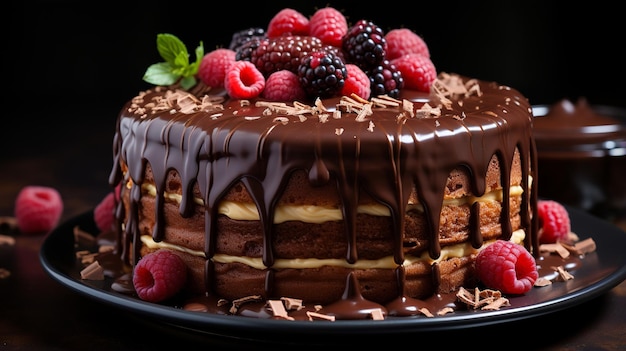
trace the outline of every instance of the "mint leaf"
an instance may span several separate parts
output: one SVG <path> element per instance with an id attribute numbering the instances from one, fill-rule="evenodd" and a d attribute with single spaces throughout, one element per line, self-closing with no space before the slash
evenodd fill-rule
<path id="1" fill-rule="evenodd" d="M 165 86 L 173 84 L 179 79 L 180 75 L 174 74 L 172 66 L 166 62 L 159 63 L 153 64 L 149 66 L 144 75 L 143 80 L 151 84 Z"/>
<path id="2" fill-rule="evenodd" d="M 175 84 L 179 79 L 182 88 L 186 90 L 192 87 L 196 84 L 196 75 L 204 54 L 203 42 L 195 49 L 196 61 L 190 64 L 188 50 L 181 40 L 172 34 L 163 33 L 157 35 L 157 49 L 160 55 L 166 61 L 149 66 L 143 76 L 143 80 L 151 84 L 158 85 L 170 85 Z"/>
<path id="3" fill-rule="evenodd" d="M 166 34 L 157 34 L 157 49 L 162 58 L 167 62 L 175 66 L 181 65 L 185 66 L 189 64 L 188 59 L 189 55 L 186 47 L 179 38 L 171 34 L 164 33 Z"/>

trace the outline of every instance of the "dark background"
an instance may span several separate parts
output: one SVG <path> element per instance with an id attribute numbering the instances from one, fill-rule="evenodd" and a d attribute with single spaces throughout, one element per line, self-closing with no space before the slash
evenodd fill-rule
<path id="1" fill-rule="evenodd" d="M 51 0 L 12 2 L 3 9 L 3 74 L 10 79 L 5 86 L 4 107 L 0 114 L 3 136 L 0 140 L 0 181 L 21 181 L 19 174 L 26 171 L 12 151 L 16 148 L 40 156 L 43 177 L 59 152 L 75 154 L 76 163 L 60 166 L 66 172 L 85 172 L 85 185 L 102 183 L 103 193 L 109 190 L 106 184 L 112 161 L 112 140 L 116 117 L 122 105 L 139 91 L 150 86 L 141 79 L 148 65 L 161 61 L 156 48 L 157 33 L 173 33 L 185 43 L 194 60 L 193 51 L 202 40 L 206 52 L 219 46 L 226 47 L 235 31 L 254 26 L 266 27 L 272 16 L 282 8 L 291 7 L 310 17 L 316 8 L 329 4 L 344 12 L 350 24 L 362 18 L 371 20 L 387 31 L 399 27 L 410 28 L 423 37 L 429 46 L 432 60 L 438 71 L 455 72 L 512 86 L 527 96 L 533 105 L 553 103 L 562 98 L 576 99 L 585 96 L 591 103 L 625 107 L 626 58 L 624 46 L 624 19 L 621 11 L 607 1 L 588 1 L 577 7 L 567 2 L 544 1 L 418 2 L 400 4 L 336 1 L 255 1 L 248 5 L 232 1 L 125 2 L 121 5 L 105 2 Z M 15 194 L 3 194 L 10 202 Z M 63 184 L 52 184 L 62 189 Z"/>

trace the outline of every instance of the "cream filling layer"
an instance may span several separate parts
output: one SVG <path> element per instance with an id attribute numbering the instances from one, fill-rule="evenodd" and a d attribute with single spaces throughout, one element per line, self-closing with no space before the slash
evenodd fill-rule
<path id="1" fill-rule="evenodd" d="M 309 258 L 287 259 L 276 259 L 272 268 L 279 269 L 285 269 L 289 268 L 298 269 L 311 269 L 329 266 L 357 269 L 393 269 L 398 266 L 394 261 L 393 256 L 387 256 L 380 259 L 372 260 L 361 259 L 354 263 L 349 263 L 344 259 L 325 259 Z M 436 259 L 432 259 L 426 251 L 420 256 L 405 255 L 403 266 L 409 266 L 415 263 L 424 262 L 431 265 L 434 263 L 457 257 L 465 257 L 478 252 L 495 241 L 496 240 L 485 241 L 481 247 L 477 249 L 472 247 L 470 243 L 462 243 L 444 247 L 442 248 L 440 257 Z M 216 254 L 211 258 L 214 262 L 223 263 L 241 263 L 256 269 L 262 270 L 268 268 L 263 263 L 261 258 L 241 256 L 235 256 L 223 254 Z M 155 242 L 150 235 L 144 235 L 140 238 L 144 245 L 152 249 L 156 249 L 163 248 L 175 250 L 199 257 L 206 258 L 206 254 L 202 251 L 189 249 L 181 246 L 163 242 Z M 520 229 L 512 233 L 510 241 L 520 244 L 524 242 L 525 234 L 524 229 Z"/>
<path id="2" fill-rule="evenodd" d="M 274 223 L 282 223 L 288 221 L 299 221 L 318 224 L 330 221 L 340 221 L 343 217 L 340 208 L 332 208 L 320 206 L 302 205 L 283 205 L 277 207 L 274 216 Z M 244 203 L 229 201 L 221 201 L 217 212 L 235 220 L 258 221 L 260 218 L 256 206 L 252 203 Z M 443 200 L 443 205 L 457 206 L 477 202 L 502 201 L 503 193 L 501 188 L 487 193 L 480 197 L 472 196 L 467 196 L 459 198 L 447 198 Z M 356 213 L 378 216 L 390 216 L 390 211 L 386 206 L 379 204 L 359 205 Z M 143 192 L 152 196 L 156 196 L 156 187 L 151 184 L 145 183 L 141 185 Z M 171 193 L 165 193 L 164 196 L 167 200 L 180 204 L 182 200 L 182 195 Z M 423 213 L 423 206 L 418 203 L 409 203 L 406 211 L 415 210 Z M 510 196 L 516 196 L 521 195 L 523 191 L 522 186 L 512 186 L 510 190 Z M 194 202 L 201 206 L 205 204 L 202 199 L 195 197 Z"/>

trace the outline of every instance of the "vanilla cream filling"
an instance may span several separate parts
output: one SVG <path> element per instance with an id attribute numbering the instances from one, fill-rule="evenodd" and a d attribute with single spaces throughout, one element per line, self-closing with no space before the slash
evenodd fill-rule
<path id="1" fill-rule="evenodd" d="M 309 258 L 287 259 L 276 259 L 272 268 L 279 269 L 285 269 L 289 268 L 298 269 L 311 269 L 329 266 L 357 269 L 393 269 L 398 266 L 394 261 L 393 256 L 388 256 L 374 260 L 360 259 L 354 263 L 349 263 L 344 259 L 325 259 Z M 477 249 L 472 247 L 470 243 L 462 243 L 444 247 L 442 248 L 439 258 L 433 260 L 426 251 L 420 256 L 405 255 L 402 265 L 407 266 L 420 262 L 431 264 L 452 258 L 459 257 L 465 257 L 478 252 L 495 241 L 494 239 L 489 241 L 485 241 L 481 247 Z M 256 269 L 262 270 L 268 268 L 263 263 L 261 258 L 241 256 L 235 256 L 223 254 L 216 254 L 211 258 L 214 262 L 223 263 L 241 263 Z M 178 245 L 174 245 L 166 242 L 155 242 L 150 235 L 144 235 L 140 237 L 144 245 L 151 249 L 156 249 L 163 248 L 181 251 L 194 256 L 205 258 L 207 257 L 203 251 L 189 249 Z M 520 244 L 524 242 L 525 234 L 524 229 L 520 229 L 512 233 L 510 241 Z"/>
<path id="2" fill-rule="evenodd" d="M 299 221 L 318 224 L 330 221 L 338 221 L 343 219 L 341 209 L 320 206 L 304 205 L 282 205 L 277 207 L 274 216 L 274 223 L 282 223 L 288 221 Z M 219 206 L 218 212 L 234 220 L 242 220 L 255 221 L 260 219 L 257 208 L 253 203 L 244 203 L 229 201 L 222 201 Z M 443 205 L 457 206 L 477 202 L 502 201 L 503 195 L 502 189 L 498 189 L 487 193 L 480 197 L 472 196 L 467 196 L 459 198 L 444 198 Z M 357 213 L 378 216 L 390 216 L 390 210 L 385 206 L 381 204 L 369 204 L 367 205 L 359 205 L 357 209 Z M 152 196 L 156 196 L 156 189 L 153 184 L 145 183 L 141 185 L 143 192 Z M 171 193 L 165 193 L 164 196 L 167 200 L 180 204 L 182 200 L 182 195 Z M 409 203 L 406 211 L 415 210 L 423 213 L 423 206 L 418 203 Z M 521 195 L 523 191 L 522 186 L 512 186 L 510 190 L 510 196 L 516 196 Z M 195 197 L 193 201 L 197 204 L 203 206 L 204 204 L 203 199 Z"/>

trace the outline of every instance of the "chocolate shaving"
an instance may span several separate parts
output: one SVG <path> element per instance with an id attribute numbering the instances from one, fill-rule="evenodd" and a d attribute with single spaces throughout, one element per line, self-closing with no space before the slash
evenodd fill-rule
<path id="1" fill-rule="evenodd" d="M 307 311 L 306 314 L 308 318 L 309 321 L 320 320 L 335 321 L 335 316 L 327 315 L 321 313 L 309 311 Z"/>
<path id="2" fill-rule="evenodd" d="M 596 251 L 596 243 L 592 238 L 588 238 L 581 241 L 577 242 L 573 245 L 566 244 L 565 242 L 561 245 L 571 252 L 578 255 L 582 255 Z"/>
<path id="3" fill-rule="evenodd" d="M 289 310 L 299 310 L 304 307 L 302 304 L 302 300 L 300 299 L 282 297 L 281 299 L 288 311 Z"/>
<path id="4" fill-rule="evenodd" d="M 283 301 L 279 300 L 271 300 L 267 301 L 267 305 L 269 305 L 269 308 L 272 312 L 274 317 L 282 318 L 285 319 L 290 320 L 294 320 L 294 318 L 289 316 L 285 307 L 283 304 Z"/>
<path id="5" fill-rule="evenodd" d="M 80 272 L 81 279 L 90 280 L 104 280 L 104 270 L 97 261 L 95 261 L 89 265 L 82 270 Z"/>
<path id="6" fill-rule="evenodd" d="M 376 308 L 371 311 L 370 314 L 373 320 L 384 320 L 385 318 L 383 313 L 381 309 L 380 308 Z"/>
<path id="7" fill-rule="evenodd" d="M 560 266 L 556 267 L 552 267 L 559 275 L 558 274 L 558 279 L 561 281 L 565 281 L 569 280 L 574 279 L 574 276 L 565 270 L 564 267 Z"/>
<path id="8" fill-rule="evenodd" d="M 496 310 L 503 306 L 510 306 L 509 300 L 503 297 L 500 291 L 497 290 L 487 289 L 481 291 L 479 288 L 474 288 L 473 292 L 461 287 L 457 293 L 457 298 L 462 302 L 475 309 L 488 310 Z"/>
<path id="9" fill-rule="evenodd" d="M 548 286 L 552 284 L 552 281 L 546 278 L 542 277 L 541 277 L 537 279 L 534 284 L 535 287 L 541 287 Z"/>
<path id="10" fill-rule="evenodd" d="M 96 241 L 95 237 L 91 234 L 81 229 L 78 225 L 73 228 L 74 242 L 76 246 L 90 246 L 95 245 Z"/>
<path id="11" fill-rule="evenodd" d="M 570 251 L 560 243 L 558 241 L 557 243 L 543 244 L 539 246 L 540 253 L 541 252 L 545 252 L 556 253 L 563 258 L 567 258 L 570 254 Z"/>
<path id="12" fill-rule="evenodd" d="M 445 307 L 441 309 L 437 312 L 438 317 L 439 316 L 442 316 L 446 314 L 454 312 L 454 309 L 450 307 Z"/>
<path id="13" fill-rule="evenodd" d="M 15 244 L 15 238 L 11 236 L 5 235 L 1 235 L 0 233 L 0 247 L 1 245 L 14 246 Z"/>
<path id="14" fill-rule="evenodd" d="M 424 315 L 428 317 L 434 317 L 434 316 L 428 309 L 423 307 L 424 308 L 420 308 L 419 311 Z"/>
<path id="15" fill-rule="evenodd" d="M 9 216 L 0 216 L 0 229 L 7 229 L 10 231 L 14 231 L 18 229 L 17 220 L 15 217 Z"/>
<path id="16" fill-rule="evenodd" d="M 259 295 L 250 295 L 252 296 L 248 296 L 234 300 L 232 301 L 232 305 L 230 309 L 229 308 L 229 313 L 236 314 L 239 308 L 242 305 L 248 302 L 262 301 L 262 297 Z"/>

